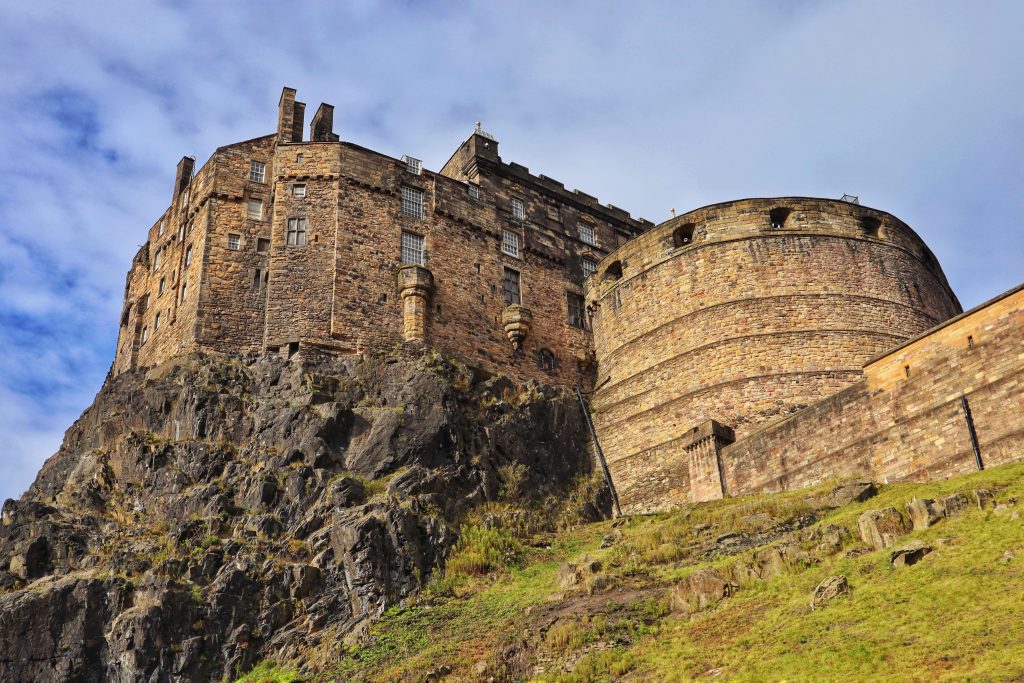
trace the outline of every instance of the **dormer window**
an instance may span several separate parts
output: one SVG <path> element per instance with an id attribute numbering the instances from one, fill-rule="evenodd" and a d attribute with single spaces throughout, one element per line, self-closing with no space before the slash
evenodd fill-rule
<path id="1" fill-rule="evenodd" d="M 579 236 L 581 241 L 588 245 L 595 246 L 597 245 L 596 236 L 596 230 L 593 224 L 582 220 L 578 225 Z"/>
<path id="2" fill-rule="evenodd" d="M 513 220 L 521 222 L 525 220 L 525 209 L 523 201 L 518 198 L 511 198 L 511 209 Z"/>
<path id="3" fill-rule="evenodd" d="M 775 208 L 769 211 L 769 218 L 770 224 L 773 229 L 782 229 L 785 225 L 786 222 L 792 211 L 786 208 Z"/>
<path id="4" fill-rule="evenodd" d="M 422 161 L 407 155 L 402 157 L 401 161 L 406 165 L 406 171 L 416 175 L 420 175 L 422 171 Z"/>
<path id="5" fill-rule="evenodd" d="M 695 230 L 695 225 L 692 223 L 687 223 L 677 228 L 673 233 L 673 245 L 677 248 L 689 245 L 693 242 Z"/>
<path id="6" fill-rule="evenodd" d="M 260 161 L 252 160 L 250 163 L 249 180 L 254 182 L 265 183 L 265 163 Z"/>

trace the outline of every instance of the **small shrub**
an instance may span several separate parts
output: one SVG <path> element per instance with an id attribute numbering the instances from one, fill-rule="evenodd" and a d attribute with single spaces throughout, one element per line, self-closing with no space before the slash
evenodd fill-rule
<path id="1" fill-rule="evenodd" d="M 277 665 L 267 661 L 262 661 L 246 675 L 236 680 L 235 683 L 297 683 L 301 680 L 298 675 L 292 672 L 282 668 Z"/>
<path id="2" fill-rule="evenodd" d="M 481 576 L 514 563 L 522 548 L 511 531 L 507 529 L 478 526 L 469 527 L 463 526 L 460 532 L 460 538 L 446 564 L 446 576 Z"/>

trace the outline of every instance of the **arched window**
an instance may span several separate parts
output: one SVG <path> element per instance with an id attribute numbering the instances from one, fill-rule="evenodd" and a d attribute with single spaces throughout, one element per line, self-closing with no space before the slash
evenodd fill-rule
<path id="1" fill-rule="evenodd" d="M 771 227 L 775 229 L 780 229 L 784 227 L 788 218 L 792 212 L 791 209 L 781 207 L 770 210 L 769 217 Z"/>
<path id="2" fill-rule="evenodd" d="M 604 280 L 617 280 L 621 278 L 623 273 L 621 261 L 614 261 L 605 269 L 603 277 Z"/>
<path id="3" fill-rule="evenodd" d="M 675 248 L 677 248 L 691 244 L 693 242 L 695 229 L 695 224 L 691 223 L 685 223 L 676 229 L 673 233 L 673 244 Z"/>
<path id="4" fill-rule="evenodd" d="M 870 216 L 865 216 L 861 218 L 861 226 L 864 234 L 868 236 L 878 236 L 880 225 L 881 227 L 881 221 L 877 218 Z"/>

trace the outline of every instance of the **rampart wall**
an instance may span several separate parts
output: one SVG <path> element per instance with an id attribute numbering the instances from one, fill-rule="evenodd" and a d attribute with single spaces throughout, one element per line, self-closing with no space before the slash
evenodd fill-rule
<path id="1" fill-rule="evenodd" d="M 833 477 L 856 476 L 888 481 L 942 478 L 977 470 L 963 398 L 973 421 L 983 465 L 988 467 L 1024 459 L 1024 285 L 957 318 L 866 364 L 863 379 L 841 392 L 720 450 L 726 494 L 773 492 L 815 484 Z"/>

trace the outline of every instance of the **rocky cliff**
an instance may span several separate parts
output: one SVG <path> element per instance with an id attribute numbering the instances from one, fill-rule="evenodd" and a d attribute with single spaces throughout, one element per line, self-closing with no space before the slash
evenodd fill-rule
<path id="1" fill-rule="evenodd" d="M 480 378 L 467 368 L 432 355 L 382 360 L 293 360 L 196 355 L 148 370 L 128 372 L 107 382 L 21 499 L 4 502 L 0 532 L 0 681 L 201 681 L 229 679 L 262 659 L 295 660 L 307 649 L 355 635 L 384 610 L 418 590 L 441 567 L 458 536 L 460 523 L 514 488 L 521 523 L 540 528 L 555 518 L 597 519 L 608 502 L 571 493 L 592 474 L 585 429 L 577 403 L 567 394 L 535 384 L 518 386 L 502 378 Z"/>

